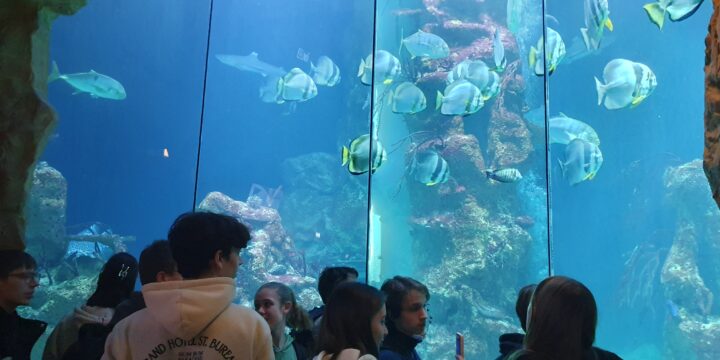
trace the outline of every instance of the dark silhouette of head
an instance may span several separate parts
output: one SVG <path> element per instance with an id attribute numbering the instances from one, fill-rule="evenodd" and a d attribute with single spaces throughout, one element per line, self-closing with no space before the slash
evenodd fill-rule
<path id="1" fill-rule="evenodd" d="M 538 285 L 535 284 L 529 284 L 520 289 L 516 303 L 515 309 L 523 331 L 527 332 L 526 324 L 527 316 L 527 310 L 531 300 L 533 293 Z"/>
<path id="2" fill-rule="evenodd" d="M 384 305 L 384 296 L 382 292 L 371 286 L 357 282 L 346 282 L 337 286 L 328 300 L 322 322 L 319 339 L 320 343 L 319 350 L 334 355 L 333 360 L 343 350 L 347 348 L 359 349 L 361 354 L 370 354 L 378 358 L 379 349 L 373 337 L 371 326 L 372 319 L 381 309 Z"/>
<path id="3" fill-rule="evenodd" d="M 121 302 L 129 297 L 134 288 L 138 273 L 138 267 L 137 260 L 130 254 L 123 252 L 119 252 L 110 257 L 103 267 L 98 278 L 96 289 L 87 301 L 87 306 L 93 306 L 114 308 Z"/>
<path id="4" fill-rule="evenodd" d="M 353 281 L 357 279 L 359 275 L 356 269 L 349 267 L 326 267 L 320 274 L 318 282 L 318 291 L 324 304 L 326 304 L 335 287 L 341 283 L 351 280 Z"/>
<path id="5" fill-rule="evenodd" d="M 170 275 L 177 272 L 177 265 L 172 255 L 172 254 L 168 240 L 157 240 L 145 248 L 141 253 L 139 259 L 139 272 L 141 284 L 143 285 L 156 282 L 159 273 Z"/>
<path id="6" fill-rule="evenodd" d="M 34 270 L 37 268 L 37 264 L 34 258 L 29 254 L 21 250 L 0 250 L 0 279 L 7 279 L 10 273 L 19 269 Z"/>
<path id="7" fill-rule="evenodd" d="M 525 349 L 554 360 L 574 360 L 583 358 L 583 354 L 592 348 L 595 338 L 595 332 L 597 321 L 597 309 L 595 300 L 589 289 L 581 283 L 571 278 L 560 276 L 552 276 L 539 283 L 533 294 L 529 311 L 527 329 L 524 346 Z"/>
<path id="8" fill-rule="evenodd" d="M 177 264 L 178 271 L 184 278 L 191 279 L 199 278 L 212 270 L 212 264 L 218 251 L 223 259 L 228 260 L 233 252 L 239 251 L 246 247 L 250 239 L 250 233 L 247 227 L 239 222 L 236 218 L 230 216 L 205 212 L 192 212 L 180 215 L 173 223 L 168 233 L 168 239 L 173 257 Z"/>

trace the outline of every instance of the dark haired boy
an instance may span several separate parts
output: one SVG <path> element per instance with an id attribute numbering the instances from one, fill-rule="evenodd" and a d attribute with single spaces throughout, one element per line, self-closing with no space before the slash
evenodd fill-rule
<path id="1" fill-rule="evenodd" d="M 516 351 L 523 348 L 524 334 L 518 333 L 508 333 L 500 335 L 499 339 L 500 355 L 495 360 L 502 360 L 507 359 Z M 527 331 L 526 327 L 527 311 L 529 305 L 532 298 L 532 295 L 536 287 L 536 284 L 529 284 L 520 289 L 516 303 L 515 309 L 523 332 Z"/>
<path id="2" fill-rule="evenodd" d="M 16 311 L 17 307 L 29 305 L 35 290 L 39 286 L 36 262 L 31 255 L 19 250 L 1 250 L 0 255 L 0 359 L 30 359 L 31 351 L 35 343 L 44 332 L 47 324 L 41 321 L 21 318 Z"/>
<path id="3" fill-rule="evenodd" d="M 381 291 L 386 295 L 387 324 L 388 332 L 380 348 L 379 360 L 419 360 L 420 358 L 415 348 L 424 339 L 428 318 L 427 305 L 430 295 L 427 287 L 418 281 L 408 277 L 396 276 L 385 281 L 381 287 Z"/>
<path id="4" fill-rule="evenodd" d="M 341 267 L 328 267 L 324 268 L 319 277 L 318 282 L 318 289 L 323 305 L 313 308 L 308 312 L 310 317 L 313 322 L 313 327 L 312 332 L 317 341 L 319 335 L 322 318 L 325 310 L 325 305 L 329 299 L 332 292 L 338 285 L 347 282 L 356 282 L 359 275 L 356 269 L 349 267 L 339 266 Z"/>
<path id="5" fill-rule="evenodd" d="M 107 340 L 103 359 L 231 359 L 263 360 L 273 359 L 272 340 L 267 322 L 251 309 L 232 304 L 235 294 L 235 277 L 241 261 L 239 253 L 250 240 L 249 230 L 233 217 L 210 213 L 198 212 L 183 214 L 176 219 L 168 232 L 168 241 L 179 272 L 184 280 L 151 283 L 143 286 L 142 291 L 147 307 L 131 315 L 117 324 Z"/>

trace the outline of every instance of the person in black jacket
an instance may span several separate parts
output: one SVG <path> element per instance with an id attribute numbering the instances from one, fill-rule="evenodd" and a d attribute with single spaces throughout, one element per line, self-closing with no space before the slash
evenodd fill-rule
<path id="1" fill-rule="evenodd" d="M 524 334 L 518 333 L 507 333 L 502 335 L 499 337 L 500 355 L 495 360 L 505 360 L 514 352 L 523 348 Z M 527 310 L 533 293 L 536 287 L 536 284 L 529 284 L 520 289 L 516 303 L 515 309 L 522 329 L 525 333 L 527 330 L 526 326 Z"/>
<path id="2" fill-rule="evenodd" d="M 380 360 L 419 360 L 420 358 L 415 348 L 424 338 L 428 321 L 427 303 L 430 297 L 428 289 L 425 285 L 409 277 L 396 276 L 385 281 L 381 287 L 381 291 L 386 295 L 387 319 L 388 334 L 380 348 Z"/>
<path id="3" fill-rule="evenodd" d="M 597 307 L 594 297 L 588 288 L 576 280 L 561 276 L 552 276 L 539 283 L 533 294 L 527 317 L 527 333 L 525 337 L 523 349 L 511 354 L 509 360 L 622 360 L 614 353 L 593 347 L 597 322 Z"/>
<path id="4" fill-rule="evenodd" d="M 39 285 L 39 280 L 36 262 L 31 255 L 19 250 L 1 250 L 0 255 L 0 359 L 6 359 L 21 360 L 30 359 L 32 349 L 37 340 L 45 331 L 47 324 L 41 321 L 21 318 L 16 311 L 17 307 L 29 305 L 35 290 Z"/>

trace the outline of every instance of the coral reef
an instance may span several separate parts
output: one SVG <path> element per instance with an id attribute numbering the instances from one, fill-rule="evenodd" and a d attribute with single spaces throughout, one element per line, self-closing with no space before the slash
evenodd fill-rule
<path id="1" fill-rule="evenodd" d="M 331 258 L 334 265 L 345 265 L 355 267 L 362 272 L 365 261 L 365 243 L 367 208 L 367 186 L 362 181 L 363 177 L 348 176 L 347 170 L 338 165 L 338 157 L 325 153 L 312 153 L 285 160 L 282 165 L 285 196 L 279 210 L 283 215 L 283 224 L 300 248 L 304 250 L 309 274 L 318 274 Z"/>
<path id="2" fill-rule="evenodd" d="M 710 198 L 710 191 L 703 173 L 702 160 L 696 160 L 689 163 L 667 169 L 665 175 L 666 199 L 676 211 L 676 233 L 668 255 L 662 268 L 661 279 L 666 298 L 677 307 L 665 324 L 665 331 L 667 350 L 675 358 L 687 358 L 691 353 L 698 359 L 716 359 L 720 357 L 720 314 L 714 302 L 714 294 L 720 293 L 720 227 L 720 211 Z"/>
<path id="3" fill-rule="evenodd" d="M 303 294 L 303 298 L 310 299 L 314 298 L 305 292 L 307 290 L 314 291 L 316 279 L 307 275 L 306 260 L 303 252 L 297 249 L 294 242 L 287 234 L 282 225 L 280 216 L 276 209 L 257 204 L 253 205 L 232 198 L 219 192 L 210 192 L 199 205 L 197 209 L 232 216 L 252 227 L 252 239 L 247 249 L 247 255 L 243 255 L 244 265 L 240 267 L 238 275 L 238 301 L 248 303 L 252 301 L 256 289 L 263 284 L 270 281 L 276 281 L 284 283 L 294 288 L 298 294 Z"/>
<path id="4" fill-rule="evenodd" d="M 485 169 L 515 166 L 523 171 L 529 168 L 535 148 L 532 142 L 532 136 L 522 117 L 525 87 L 517 43 L 511 33 L 494 19 L 504 10 L 489 2 L 470 0 L 452 1 L 423 0 L 429 19 L 419 28 L 438 35 L 447 41 L 452 53 L 447 58 L 412 62 L 418 79 L 417 84 L 427 93 L 442 91 L 446 84 L 447 72 L 464 59 L 481 59 L 493 68 L 493 34 L 498 28 L 509 64 L 500 77 L 500 91 L 495 98 L 487 100 L 483 109 L 473 115 L 448 117 L 432 111 L 406 118 L 405 124 L 411 136 L 408 158 L 415 152 L 429 146 L 440 149 L 441 156 L 448 162 L 451 178 L 448 182 L 431 187 L 415 182 L 408 174 L 406 180 L 410 203 L 410 230 L 413 242 L 412 254 L 421 254 L 414 259 L 417 277 L 428 285 L 432 293 L 432 315 L 437 324 L 430 327 L 424 350 L 426 358 L 450 358 L 454 349 L 452 333 L 458 331 L 473 335 L 466 337 L 466 352 L 470 357 L 487 358 L 496 352 L 497 336 L 503 332 L 516 331 L 513 306 L 518 288 L 532 262 L 530 250 L 536 242 L 540 244 L 546 234 L 539 225 L 546 222 L 546 193 L 534 183 L 540 181 L 535 175 L 521 181 L 534 184 L 502 184 L 485 179 Z M 429 140 L 419 138 L 429 130 L 435 136 Z"/>
<path id="5" fill-rule="evenodd" d="M 85 5 L 86 0 L 47 0 L 41 1 L 23 0 L 7 2 L 0 9 L 0 55 L 0 91 L 3 95 L 0 99 L 0 238 L 0 248 L 24 248 L 25 215 L 24 210 L 31 178 L 31 171 L 48 138 L 51 131 L 56 122 L 56 116 L 44 99 L 46 95 L 49 58 L 49 40 L 51 22 L 60 15 L 72 15 Z"/>
<path id="6" fill-rule="evenodd" d="M 705 41 L 706 46 L 705 57 L 705 111 L 704 115 L 705 131 L 705 137 L 704 160 L 703 166 L 712 191 L 712 195 L 719 207 L 720 205 L 720 30 L 717 25 L 720 20 L 720 1 L 713 0 L 714 11 L 709 23 L 708 30 L 708 34 Z"/>

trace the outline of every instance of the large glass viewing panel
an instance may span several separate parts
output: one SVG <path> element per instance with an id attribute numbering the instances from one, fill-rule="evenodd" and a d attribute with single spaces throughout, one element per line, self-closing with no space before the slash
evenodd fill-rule
<path id="1" fill-rule="evenodd" d="M 498 356 L 498 335 L 521 330 L 514 308 L 518 289 L 531 282 L 537 282 L 548 274 L 548 250 L 546 174 L 545 168 L 544 81 L 528 65 L 528 53 L 542 35 L 542 1 L 492 1 L 479 3 L 466 1 L 424 2 L 414 1 L 378 2 L 373 130 L 387 157 L 371 178 L 370 281 L 379 286 L 386 279 L 396 275 L 410 276 L 427 285 L 430 293 L 429 314 L 432 318 L 425 339 L 419 346 L 423 359 L 449 359 L 454 357 L 456 331 L 465 335 L 466 359 L 490 359 Z M 389 65 L 396 63 L 398 70 Z"/>
<path id="2" fill-rule="evenodd" d="M 690 6 L 673 13 L 676 18 L 690 16 L 676 23 L 660 11 L 658 18 L 665 17 L 661 30 L 648 16 L 642 2 L 610 1 L 608 9 L 612 27 L 604 26 L 605 11 L 598 10 L 586 15 L 582 1 L 566 2 L 550 1 L 547 7 L 546 23 L 549 41 L 563 40 L 567 51 L 549 80 L 549 100 L 551 155 L 548 163 L 551 171 L 553 247 L 553 273 L 577 278 L 587 285 L 595 295 L 599 311 L 597 345 L 612 350 L 625 359 L 712 359 L 720 355 L 716 339 L 708 341 L 708 334 L 717 331 L 719 310 L 713 299 L 720 295 L 720 268 L 718 252 L 720 216 L 702 169 L 703 137 L 704 41 L 712 7 L 706 2 L 692 15 Z M 590 28 L 589 45 L 597 50 L 587 51 L 580 28 Z M 562 133 L 569 133 L 579 139 L 571 139 Z"/>
<path id="3" fill-rule="evenodd" d="M 110 1 L 91 1 L 74 16 L 57 18 L 52 29 L 50 51 L 53 66 L 47 99 L 57 112 L 59 121 L 34 172 L 33 182 L 27 208 L 26 245 L 40 265 L 41 280 L 31 307 L 25 310 L 29 316 L 49 322 L 51 326 L 90 296 L 100 265 L 114 252 L 126 249 L 135 254 L 153 240 L 165 237 L 169 225 L 178 214 L 192 209 L 206 38 L 209 6 L 204 2 L 183 3 L 128 1 L 120 5 Z"/>
<path id="4" fill-rule="evenodd" d="M 240 302 L 251 302 L 256 289 L 265 282 L 278 281 L 291 285 L 299 295 L 301 303 L 309 308 L 322 303 L 316 291 L 318 274 L 326 266 L 352 266 L 360 271 L 360 279 L 364 280 L 366 251 L 368 174 L 351 175 L 348 165 L 341 167 L 342 147 L 369 131 L 369 87 L 362 85 L 356 76 L 359 61 L 372 49 L 373 5 L 371 1 L 338 2 L 334 1 L 236 1 L 215 1 L 213 12 L 208 61 L 208 72 L 197 201 L 198 208 L 237 216 L 254 227 L 254 239 L 245 254 L 245 262 L 238 277 Z"/>

